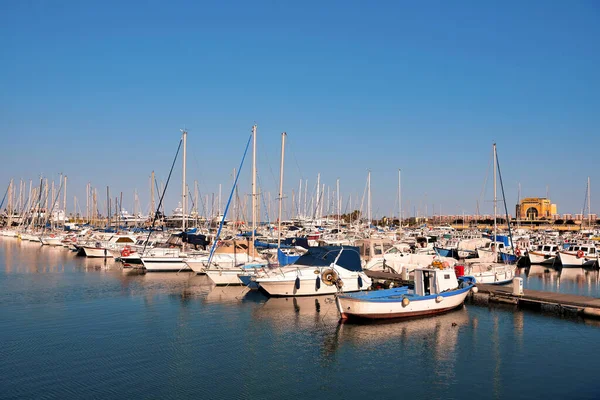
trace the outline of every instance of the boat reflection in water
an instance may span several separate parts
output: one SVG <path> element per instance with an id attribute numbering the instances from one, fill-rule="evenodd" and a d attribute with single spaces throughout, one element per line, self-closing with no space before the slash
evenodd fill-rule
<path id="1" fill-rule="evenodd" d="M 599 271 L 594 268 L 562 268 L 559 275 L 556 285 L 559 291 L 564 291 L 581 293 L 582 295 L 595 296 L 599 283 Z"/>

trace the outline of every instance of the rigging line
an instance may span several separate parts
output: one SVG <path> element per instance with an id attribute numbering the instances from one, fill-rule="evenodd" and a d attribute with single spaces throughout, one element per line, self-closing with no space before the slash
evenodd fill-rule
<path id="1" fill-rule="evenodd" d="M 301 170 L 298 162 L 296 158 L 293 144 L 292 140 L 288 137 L 286 140 L 288 141 L 288 146 L 287 146 L 289 150 L 286 150 L 291 153 L 292 157 L 293 158 L 295 163 L 301 179 L 304 180 L 304 176 Z"/>
<path id="2" fill-rule="evenodd" d="M 148 236 L 144 244 L 141 255 L 144 255 L 147 245 L 154 228 L 156 221 L 158 212 L 159 212 L 171 177 L 178 155 L 180 151 L 183 140 L 183 136 L 180 140 L 176 154 L 173 160 L 167 180 L 163 191 L 159 200 L 159 203 L 156 211 L 154 214 L 152 224 L 148 233 Z M 182 239 L 183 241 L 183 236 Z"/>
<path id="3" fill-rule="evenodd" d="M 248 149 L 252 139 L 253 135 L 250 135 L 239 167 L 236 173 L 236 177 L 225 208 L 222 219 L 213 242 L 207 263 L 208 268 L 211 263 L 213 257 L 217 242 L 220 236 L 229 207 L 239 178 Z M 235 241 L 234 246 L 235 248 Z"/>
<path id="4" fill-rule="evenodd" d="M 496 158 L 495 162 L 497 163 L 498 169 L 498 173 L 500 182 L 504 205 L 506 215 L 506 219 L 509 233 L 511 248 L 512 246 L 513 255 L 515 255 L 515 247 L 513 243 L 513 240 L 511 228 L 510 221 L 507 208 L 505 196 L 503 184 L 501 172 L 498 157 L 498 153 L 496 148 Z M 494 241 L 498 240 L 495 236 Z"/>
<path id="5" fill-rule="evenodd" d="M 0 209 L 1 209 L 7 196 L 10 185 L 10 184 L 8 185 L 3 198 L 1 203 L 0 204 Z"/>

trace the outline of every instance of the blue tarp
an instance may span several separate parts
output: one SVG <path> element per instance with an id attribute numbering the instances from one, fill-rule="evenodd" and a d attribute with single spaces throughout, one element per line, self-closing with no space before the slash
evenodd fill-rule
<path id="1" fill-rule="evenodd" d="M 284 266 L 288 265 L 293 264 L 301 257 L 296 255 L 295 256 L 291 255 L 289 255 L 278 249 L 278 261 L 280 266 Z"/>
<path id="2" fill-rule="evenodd" d="M 297 260 L 295 264 L 306 266 L 310 266 L 321 267 L 328 266 L 334 262 L 342 249 L 343 249 L 338 261 L 337 265 L 351 271 L 362 271 L 359 248 L 354 246 L 325 246 L 321 247 L 310 247 L 308 251 Z"/>

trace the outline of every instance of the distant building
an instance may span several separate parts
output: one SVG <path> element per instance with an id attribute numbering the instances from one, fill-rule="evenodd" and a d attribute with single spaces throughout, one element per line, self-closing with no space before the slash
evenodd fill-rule
<path id="1" fill-rule="evenodd" d="M 521 220 L 531 220 L 550 219 L 553 215 L 557 214 L 557 205 L 551 203 L 550 199 L 544 198 L 523 198 L 516 207 L 516 215 Z"/>

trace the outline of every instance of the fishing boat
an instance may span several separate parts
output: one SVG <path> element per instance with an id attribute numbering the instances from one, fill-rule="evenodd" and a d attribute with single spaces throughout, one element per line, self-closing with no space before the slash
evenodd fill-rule
<path id="1" fill-rule="evenodd" d="M 570 245 L 568 249 L 559 252 L 558 255 L 563 267 L 589 267 L 598 265 L 598 253 L 595 245 L 591 244 L 587 245 Z"/>
<path id="2" fill-rule="evenodd" d="M 557 259 L 559 248 L 556 244 L 546 244 L 544 245 L 540 245 L 539 249 L 530 251 L 528 253 L 531 264 L 547 264 L 551 265 L 558 261 Z"/>
<path id="3" fill-rule="evenodd" d="M 454 269 L 430 267 L 415 269 L 414 274 L 414 290 L 406 286 L 396 288 L 348 294 L 344 293 L 336 296 L 336 305 L 342 319 L 383 319 L 415 317 L 443 313 L 463 305 L 465 298 L 472 289 L 476 293 L 475 280 L 471 277 L 457 277 Z"/>

